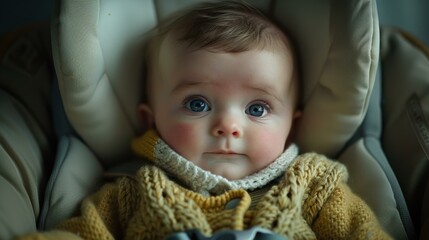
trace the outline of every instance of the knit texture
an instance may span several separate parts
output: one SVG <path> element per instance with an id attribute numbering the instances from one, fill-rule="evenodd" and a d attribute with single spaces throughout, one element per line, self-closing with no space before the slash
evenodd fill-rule
<path id="1" fill-rule="evenodd" d="M 181 156 L 169 147 L 158 135 L 155 130 L 150 130 L 140 137 L 135 139 L 132 143 L 132 147 L 135 153 L 142 157 L 150 160 L 165 171 L 170 175 L 179 180 L 192 190 L 205 195 L 209 193 L 215 194 L 219 194 L 228 190 L 237 189 L 254 190 L 262 187 L 282 175 L 291 162 L 295 159 L 298 154 L 298 149 L 296 145 L 292 144 L 276 159 L 268 166 L 260 171 L 253 174 L 242 179 L 231 181 L 221 176 L 213 174 L 211 172 L 204 170 Z"/>
<path id="2" fill-rule="evenodd" d="M 299 156 L 291 163 L 278 184 L 274 184 L 262 198 L 251 208 L 252 201 L 249 192 L 243 189 L 230 190 L 218 195 L 206 196 L 186 188 L 171 180 L 163 170 L 154 165 L 146 165 L 140 168 L 134 177 L 122 177 L 115 182 L 104 185 L 98 192 L 83 202 L 81 215 L 60 224 L 57 229 L 74 233 L 74 237 L 69 233 L 57 231 L 50 233 L 40 233 L 27 236 L 20 239 L 103 239 L 162 239 L 173 233 L 195 228 L 207 235 L 226 229 L 241 230 L 256 226 L 262 227 L 293 239 L 389 239 L 388 235 L 382 230 L 371 210 L 360 198 L 353 194 L 345 183 L 347 179 L 347 171 L 342 164 L 328 160 L 324 156 L 312 153 L 308 153 Z M 233 207 L 228 207 L 233 200 L 237 202 Z M 156 140 L 151 147 L 156 147 Z"/>

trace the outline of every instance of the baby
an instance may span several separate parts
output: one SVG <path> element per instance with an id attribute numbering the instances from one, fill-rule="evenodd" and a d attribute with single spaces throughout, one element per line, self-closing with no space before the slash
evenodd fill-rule
<path id="1" fill-rule="evenodd" d="M 347 172 L 344 166 L 315 153 L 298 155 L 298 148 L 293 142 L 293 126 L 301 113 L 298 108 L 299 88 L 299 73 L 293 47 L 289 38 L 282 30 L 253 7 L 243 2 L 221 1 L 209 3 L 203 3 L 176 14 L 159 24 L 151 36 L 146 53 L 147 75 L 145 86 L 146 99 L 139 108 L 144 134 L 133 141 L 132 145 L 134 152 L 146 161 L 132 177 L 125 176 L 105 185 L 94 195 L 84 200 L 81 215 L 60 224 L 56 230 L 27 237 L 85 239 L 161 239 L 181 233 L 197 236 L 214 236 L 223 230 L 237 233 L 245 231 L 254 231 L 253 237 L 259 234 L 269 234 L 295 239 L 389 239 L 388 235 L 382 230 L 370 208 L 358 197 L 354 195 L 346 184 Z"/>

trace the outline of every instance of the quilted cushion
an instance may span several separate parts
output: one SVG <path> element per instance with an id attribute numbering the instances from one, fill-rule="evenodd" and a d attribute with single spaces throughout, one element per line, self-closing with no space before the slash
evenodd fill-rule
<path id="1" fill-rule="evenodd" d="M 410 210 L 411 216 L 417 230 L 422 229 L 421 239 L 427 239 L 429 235 L 428 227 L 429 219 L 429 165 L 429 48 L 408 33 L 402 32 L 397 29 L 384 27 L 382 33 L 382 42 L 383 49 L 381 53 L 383 70 L 383 79 L 385 83 L 383 87 L 384 95 L 383 108 L 384 118 L 382 142 L 387 156 L 400 184 Z"/>

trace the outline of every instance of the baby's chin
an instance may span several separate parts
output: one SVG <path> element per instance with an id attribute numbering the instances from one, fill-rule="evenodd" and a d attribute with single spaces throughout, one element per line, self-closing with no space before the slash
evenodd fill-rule
<path id="1" fill-rule="evenodd" d="M 229 180 L 238 180 L 243 178 L 251 174 L 251 172 L 245 170 L 249 169 L 247 167 L 240 164 L 229 162 L 223 162 L 221 163 L 213 164 L 211 165 L 202 167 L 203 169 L 212 173 L 223 177 Z"/>

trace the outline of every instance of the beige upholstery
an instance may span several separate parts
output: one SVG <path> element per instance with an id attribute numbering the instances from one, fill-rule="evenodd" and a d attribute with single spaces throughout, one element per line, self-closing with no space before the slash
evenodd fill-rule
<path id="1" fill-rule="evenodd" d="M 347 149 L 344 153 L 339 156 L 338 160 L 346 165 L 349 170 L 349 184 L 355 193 L 359 195 L 369 204 L 381 223 L 395 239 L 407 239 L 407 237 L 403 224 L 400 220 L 400 217 L 390 184 L 383 171 L 374 158 L 368 151 L 363 140 L 359 140 Z"/>
<path id="2" fill-rule="evenodd" d="M 26 124 L 29 114 L 22 105 L 11 96 L 3 91 L 0 91 L 0 107 L 3 113 L 0 118 L 0 122 L 1 126 L 0 131 L 1 137 L 0 160 L 0 188 L 2 193 L 0 211 L 3 216 L 9 216 L 6 218 L 0 217 L 0 232 L 6 236 L 27 231 L 33 231 L 36 227 L 36 220 L 40 210 L 39 206 L 40 200 L 40 194 L 44 193 L 38 191 L 43 182 L 43 159 L 36 139 L 32 132 L 32 127 Z M 25 206 L 15 209 L 11 206 Z"/>
<path id="3" fill-rule="evenodd" d="M 388 84 L 384 84 L 383 92 L 384 98 L 383 112 L 384 117 L 382 142 L 383 147 L 401 186 L 411 214 L 416 226 L 426 232 L 424 240 L 429 237 L 427 225 L 429 224 L 429 144 L 429 49 L 411 36 L 392 28 L 383 28 L 383 35 L 382 42 L 383 50 L 381 54 L 383 71 L 383 77 Z M 426 223 L 426 227 L 419 227 Z"/>
<path id="4" fill-rule="evenodd" d="M 41 218 L 44 226 L 39 226 L 44 229 L 51 229 L 60 222 L 77 213 L 80 205 L 75 203 L 80 203 L 84 198 L 94 192 L 101 185 L 103 173 L 103 168 L 90 149 L 89 149 L 77 138 L 70 136 L 66 136 L 61 138 L 58 144 L 61 152 L 57 152 L 57 163 L 62 166 L 55 168 L 49 183 L 48 187 L 51 193 L 45 197 L 44 210 L 39 218 Z"/>
<path id="5" fill-rule="evenodd" d="M 49 32 L 49 25 L 33 27 L 24 31 L 17 31 L 0 39 L 0 51 L 5 50 L 1 53 L 0 76 L 0 190 L 1 194 L 0 201 L 0 239 L 8 239 L 15 235 L 35 230 L 44 195 L 45 186 L 51 170 L 55 152 L 52 119 L 50 113 L 51 67 Z"/>
<path id="6" fill-rule="evenodd" d="M 305 2 L 297 1 L 293 4 L 288 4 L 284 1 L 276 1 L 280 4 L 276 9 L 276 17 L 287 26 L 298 42 L 303 72 L 304 100 L 304 112 L 300 128 L 297 134 L 297 142 L 303 151 L 316 151 L 335 158 L 339 152 L 361 123 L 365 115 L 372 89 L 378 64 L 379 44 L 379 32 L 377 11 L 374 1 L 330 1 L 329 5 L 324 1 Z"/>
<path id="7" fill-rule="evenodd" d="M 129 152 L 129 143 L 131 138 L 136 135 L 138 130 L 136 115 L 137 102 L 139 101 L 139 78 L 135 76 L 130 76 L 131 70 L 124 74 L 121 69 L 128 64 L 129 59 L 124 59 L 125 48 L 131 44 L 136 36 L 150 29 L 155 23 L 156 19 L 153 1 L 95 1 L 61 1 L 59 8 L 62 18 L 53 20 L 52 25 L 53 55 L 64 105 L 67 115 L 73 126 L 79 134 L 106 164 L 112 165 L 116 162 L 123 159 Z M 140 69 L 142 64 L 137 64 Z"/>

